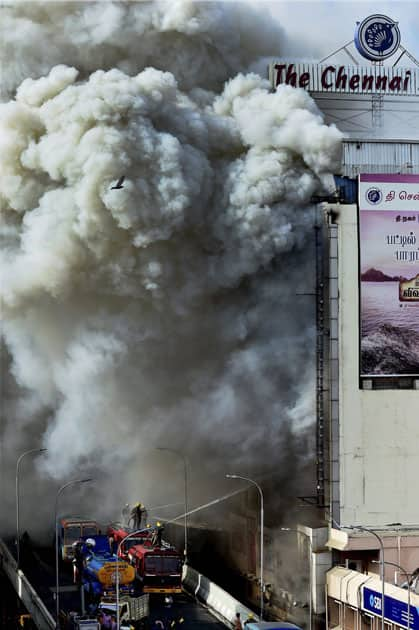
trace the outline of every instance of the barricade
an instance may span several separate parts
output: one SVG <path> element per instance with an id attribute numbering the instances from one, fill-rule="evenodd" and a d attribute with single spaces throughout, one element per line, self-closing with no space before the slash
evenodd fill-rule
<path id="1" fill-rule="evenodd" d="M 220 587 L 188 565 L 184 565 L 183 570 L 183 586 L 186 591 L 193 595 L 210 610 L 210 612 L 228 627 L 232 628 L 234 617 L 238 611 L 244 621 L 251 613 L 256 621 L 259 619 L 252 611 L 241 603 Z"/>

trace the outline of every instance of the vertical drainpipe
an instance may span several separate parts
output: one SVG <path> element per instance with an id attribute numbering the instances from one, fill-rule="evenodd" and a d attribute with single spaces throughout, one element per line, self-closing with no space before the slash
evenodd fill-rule
<path id="1" fill-rule="evenodd" d="M 401 565 L 401 537 L 399 532 L 397 538 L 398 553 L 398 557 L 397 564 Z"/>

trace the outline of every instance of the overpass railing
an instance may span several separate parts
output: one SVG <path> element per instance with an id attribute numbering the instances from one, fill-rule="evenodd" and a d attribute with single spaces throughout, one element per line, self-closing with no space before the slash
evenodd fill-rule
<path id="1" fill-rule="evenodd" d="M 234 619 L 237 612 L 239 611 L 243 620 L 252 615 L 256 622 L 259 618 L 252 610 L 246 607 L 227 592 L 191 567 L 184 564 L 182 582 L 185 590 L 196 597 L 199 602 L 204 604 L 214 616 L 215 616 L 226 626 L 232 628 Z"/>
<path id="2" fill-rule="evenodd" d="M 22 603 L 30 614 L 33 622 L 39 630 L 55 630 L 56 624 L 54 619 L 22 571 L 18 569 L 16 561 L 2 540 L 0 538 L 0 566 L 9 579 Z"/>

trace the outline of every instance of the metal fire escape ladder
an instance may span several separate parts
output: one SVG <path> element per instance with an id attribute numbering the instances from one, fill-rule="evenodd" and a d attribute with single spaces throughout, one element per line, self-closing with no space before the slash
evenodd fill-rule
<path id="1" fill-rule="evenodd" d="M 325 471 L 326 451 L 327 445 L 325 441 L 325 394 L 327 390 L 324 377 L 325 361 L 325 332 L 324 259 L 324 246 L 323 201 L 331 202 L 331 195 L 321 198 L 312 197 L 312 201 L 315 205 L 314 210 L 315 260 L 315 291 L 311 293 L 303 293 L 298 295 L 311 295 L 315 297 L 316 319 L 316 495 L 298 497 L 304 502 L 321 508 L 325 508 L 325 486 L 326 478 Z"/>
<path id="2" fill-rule="evenodd" d="M 322 508 L 325 503 L 325 427 L 324 404 L 324 320 L 325 315 L 324 310 L 324 260 L 323 249 L 322 226 L 319 221 L 319 211 L 317 206 L 316 212 L 315 233 L 316 280 L 316 447 L 317 491 L 317 505 Z"/>

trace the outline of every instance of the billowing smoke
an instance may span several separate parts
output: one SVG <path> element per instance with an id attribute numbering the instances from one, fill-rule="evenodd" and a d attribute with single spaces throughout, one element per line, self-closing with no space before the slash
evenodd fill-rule
<path id="1" fill-rule="evenodd" d="M 315 104 L 305 92 L 284 85 L 273 94 L 266 79 L 245 70 L 261 56 L 278 56 L 280 31 L 243 4 L 170 2 L 164 3 L 23 3 L 2 11 L 2 56 L 7 56 L 0 130 L 0 191 L 2 207 L 1 281 L 4 349 L 3 466 L 10 478 L 19 452 L 41 445 L 49 450 L 38 462 L 38 484 L 63 482 L 91 469 L 108 484 L 93 491 L 115 507 L 119 500 L 167 496 L 174 463 L 153 450 L 159 445 L 178 449 L 189 457 L 198 489 L 223 478 L 225 472 L 282 470 L 292 479 L 306 450 L 314 420 L 314 303 L 306 294 L 314 290 L 314 211 L 309 201 L 339 162 L 340 132 L 324 125 Z M 123 175 L 122 187 L 114 188 Z"/>

